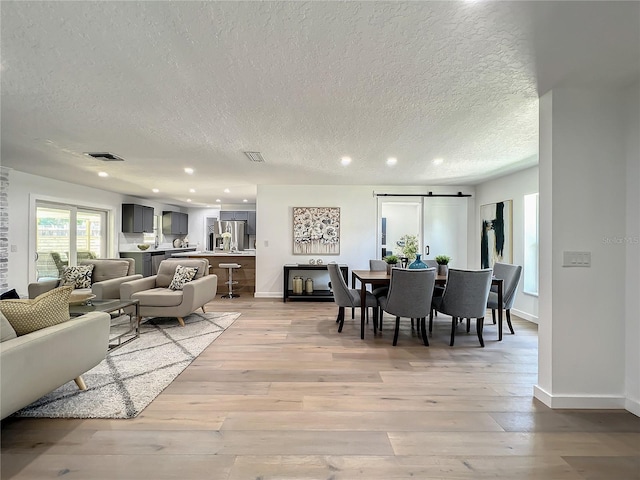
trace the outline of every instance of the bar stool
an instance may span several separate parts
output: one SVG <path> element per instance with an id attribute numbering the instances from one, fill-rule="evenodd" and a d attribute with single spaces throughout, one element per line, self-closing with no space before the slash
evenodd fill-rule
<path id="1" fill-rule="evenodd" d="M 236 263 L 221 263 L 217 266 L 220 268 L 224 268 L 228 269 L 228 276 L 229 280 L 224 283 L 228 284 L 228 294 L 220 296 L 223 298 L 230 298 L 239 297 L 239 295 L 233 293 L 233 285 L 238 283 L 237 281 L 233 281 L 233 270 L 241 267 L 241 265 Z"/>

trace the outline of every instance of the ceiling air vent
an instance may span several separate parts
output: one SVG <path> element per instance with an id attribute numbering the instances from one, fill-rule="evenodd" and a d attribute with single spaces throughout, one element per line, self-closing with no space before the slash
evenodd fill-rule
<path id="1" fill-rule="evenodd" d="M 85 152 L 84 154 L 91 157 L 107 162 L 114 161 L 124 161 L 124 159 L 114 154 L 107 152 Z"/>
<path id="2" fill-rule="evenodd" d="M 250 160 L 254 162 L 265 162 L 264 158 L 260 152 L 244 152 L 244 153 L 249 159 Z"/>

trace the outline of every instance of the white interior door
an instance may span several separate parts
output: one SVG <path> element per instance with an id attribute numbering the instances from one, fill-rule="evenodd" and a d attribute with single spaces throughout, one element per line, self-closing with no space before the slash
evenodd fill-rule
<path id="1" fill-rule="evenodd" d="M 467 198 L 447 197 L 425 197 L 423 211 L 424 215 L 423 222 L 423 259 L 434 259 L 439 255 L 447 255 L 451 257 L 449 265 L 455 268 L 467 268 L 467 215 L 468 203 Z"/>

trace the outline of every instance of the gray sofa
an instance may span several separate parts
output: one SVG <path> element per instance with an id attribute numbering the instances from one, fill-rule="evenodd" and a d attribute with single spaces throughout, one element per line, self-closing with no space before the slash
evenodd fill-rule
<path id="1" fill-rule="evenodd" d="M 92 275 L 92 282 L 91 289 L 76 289 L 74 293 L 85 292 L 90 292 L 96 295 L 96 299 L 116 299 L 120 298 L 120 285 L 125 282 L 141 278 L 143 276 L 139 274 L 135 274 L 135 260 L 131 258 L 118 258 L 116 259 L 87 259 L 80 262 L 80 265 L 94 264 L 94 269 Z M 34 283 L 28 284 L 28 296 L 32 299 L 43 293 L 52 290 L 60 285 L 60 279 L 55 279 Z"/>
<path id="2" fill-rule="evenodd" d="M 81 375 L 101 362 L 106 356 L 109 340 L 110 318 L 109 314 L 100 312 L 92 312 L 65 322 L 16 337 L 14 331 L 1 313 L 2 332 L 0 346 L 0 419 L 4 418 L 71 380 L 75 380 L 80 389 L 86 389 Z"/>

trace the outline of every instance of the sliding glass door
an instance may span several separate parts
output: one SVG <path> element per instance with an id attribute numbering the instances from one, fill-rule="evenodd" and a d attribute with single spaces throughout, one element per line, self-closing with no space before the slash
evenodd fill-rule
<path id="1" fill-rule="evenodd" d="M 82 260 L 92 258 L 100 258 L 106 256 L 107 234 L 107 212 L 83 208 L 75 206 L 51 203 L 36 202 L 36 279 L 59 278 L 65 266 L 76 265 Z"/>

